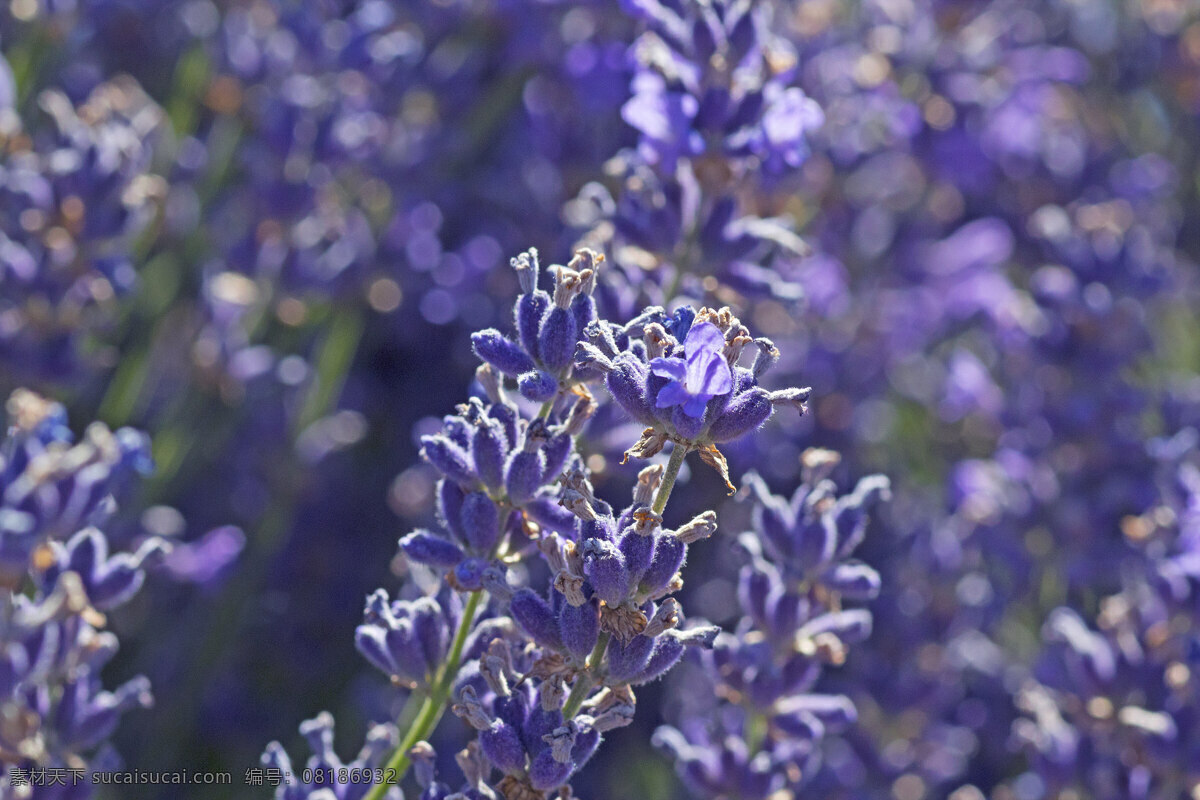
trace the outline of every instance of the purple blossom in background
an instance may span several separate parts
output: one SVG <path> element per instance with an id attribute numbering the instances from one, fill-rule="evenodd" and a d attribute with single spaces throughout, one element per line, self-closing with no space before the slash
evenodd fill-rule
<path id="1" fill-rule="evenodd" d="M 0 754 L 3 797 L 84 798 L 93 786 L 47 787 L 25 779 L 35 769 L 138 770 L 228 772 L 246 787 L 188 785 L 196 800 L 275 794 L 288 800 L 589 800 L 603 797 L 906 800 L 1172 800 L 1200 795 L 1196 616 L 1200 403 L 1200 199 L 1200 10 L 1195 3 L 1038 0 L 457 0 L 427 4 L 373 0 L 18 0 L 0 5 L 0 385 L 11 423 L 0 449 Z M 146 783 L 121 787 L 128 800 L 168 800 L 183 790 Z"/>

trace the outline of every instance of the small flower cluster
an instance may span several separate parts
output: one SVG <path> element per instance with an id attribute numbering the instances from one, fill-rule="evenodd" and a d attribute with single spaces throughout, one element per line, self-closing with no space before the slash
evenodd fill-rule
<path id="1" fill-rule="evenodd" d="M 1072 791 L 1100 799 L 1194 796 L 1200 789 L 1200 738 L 1197 672 L 1200 668 L 1197 592 L 1200 582 L 1197 549 L 1200 544 L 1200 466 L 1196 459 L 1196 431 L 1189 428 L 1172 438 L 1152 443 L 1160 464 L 1161 490 L 1159 501 L 1145 513 L 1124 518 L 1121 531 L 1135 553 L 1125 561 L 1123 590 L 1102 600 L 1094 623 L 1090 623 L 1071 607 L 1059 607 L 1049 614 L 1042 631 L 1044 648 L 1032 674 L 1016 696 L 1024 715 L 1013 724 L 1014 739 L 1030 752 L 1033 770 L 1051 796 Z"/>
<path id="2" fill-rule="evenodd" d="M 798 61 L 793 44 L 772 33 L 776 11 L 767 4 L 727 0 L 712 2 L 641 0 L 624 4 L 646 29 L 629 49 L 635 66 L 630 97 L 621 109 L 623 120 L 638 132 L 637 150 L 622 150 L 607 165 L 620 187 L 615 197 L 601 184 L 589 184 L 569 208 L 569 217 L 588 229 L 583 240 L 611 253 L 620 273 L 632 282 L 619 292 L 630 305 L 646 294 L 656 303 L 672 299 L 672 285 L 697 298 L 712 294 L 716 286 L 793 303 L 803 295 L 794 278 L 797 257 L 808 250 L 781 211 L 800 167 L 809 157 L 809 137 L 824 122 L 820 107 L 796 85 Z M 666 283 L 665 296 L 646 282 L 646 271 Z"/>
<path id="3" fill-rule="evenodd" d="M 800 166 L 809 154 L 806 133 L 822 124 L 821 108 L 793 84 L 799 62 L 790 42 L 768 34 L 769 10 L 738 0 L 698 3 L 645 0 L 628 4 L 649 28 L 634 45 L 639 67 L 632 84 L 632 96 L 622 108 L 622 117 L 640 133 L 639 151 L 648 164 L 664 164 L 669 174 L 679 158 L 711 156 L 742 162 L 740 172 L 760 170 L 767 176 Z"/>
<path id="4" fill-rule="evenodd" d="M 840 496 L 828 476 L 840 458 L 830 451 L 810 450 L 804 453 L 804 481 L 790 499 L 772 495 L 759 475 L 749 474 L 745 482 L 754 498 L 753 529 L 737 540 L 749 561 L 741 570 L 738 593 L 742 620 L 735 631 L 720 634 L 711 652 L 704 654 L 702 674 L 690 675 L 690 687 L 702 680 L 712 691 L 689 692 L 678 727 L 660 727 L 654 741 L 675 760 L 677 771 L 698 798 L 736 797 L 763 800 L 783 790 L 795 791 L 815 774 L 821 759 L 821 742 L 827 733 L 838 733 L 856 720 L 855 703 L 847 696 L 814 692 L 825 666 L 844 664 L 849 646 L 864 641 L 870 634 L 873 620 L 868 609 L 845 609 L 843 601 L 864 602 L 873 599 L 880 589 L 879 574 L 851 556 L 865 535 L 870 508 L 890 496 L 889 481 L 877 475 L 861 479 L 852 492 Z"/>
<path id="5" fill-rule="evenodd" d="M 47 90 L 38 100 L 48 125 L 21 119 L 0 100 L 0 288 L 0 358 L 17 371 L 38 376 L 69 374 L 76 365 L 81 336 L 104 321 L 95 309 L 112 305 L 113 297 L 130 291 L 137 278 L 132 251 L 134 238 L 145 226 L 163 192 L 162 183 L 148 172 L 156 132 L 163 113 L 134 81 L 126 78 L 99 85 L 78 108 L 61 91 Z M 7 96 L 7 66 L 0 59 L 0 99 Z"/>
<path id="6" fill-rule="evenodd" d="M 574 384 L 573 360 L 578 343 L 584 340 L 588 327 L 596 318 L 596 306 L 592 296 L 596 283 L 596 273 L 605 257 L 587 249 L 581 249 L 567 267 L 555 267 L 553 295 L 538 289 L 540 266 L 536 250 L 531 249 L 512 261 L 523 291 L 514 308 L 514 320 L 519 340 L 513 342 L 495 329 L 484 330 L 471 335 L 476 355 L 504 375 L 515 377 L 521 394 L 531 400 L 547 403 Z"/>
<path id="7" fill-rule="evenodd" d="M 676 528 L 665 527 L 664 509 L 689 451 L 727 472 L 717 445 L 759 428 L 781 402 L 803 409 L 804 390 L 766 391 L 758 380 L 779 354 L 767 339 L 754 340 L 730 311 L 648 309 L 624 326 L 597 319 L 591 296 L 600 259 L 585 249 L 566 267 L 556 267 L 554 296 L 539 290 L 536 252 L 513 260 L 524 290 L 515 307 L 516 340 L 490 329 L 472 338 L 484 363 L 477 374 L 487 400 L 475 397 L 444 421 L 442 432 L 422 439 L 424 458 L 442 475 L 436 491 L 442 534 L 419 530 L 399 540 L 407 560 L 446 575 L 437 594 L 394 600 L 382 589 L 371 595 L 356 639 L 360 652 L 394 682 L 426 699 L 390 764 L 405 767 L 415 760 L 426 797 L 444 797 L 449 791 L 434 779 L 428 737 L 447 703 L 476 733 L 476 740 L 458 756 L 469 786 L 464 796 L 532 800 L 572 796 L 568 782 L 595 752 L 604 733 L 633 721 L 636 687 L 658 679 L 679 662 L 688 648 L 709 649 L 719 633 L 718 627 L 686 620 L 677 598 L 688 548 L 717 532 L 716 512 L 707 509 Z M 672 444 L 670 462 L 641 469 L 629 505 L 618 511 L 597 495 L 577 444 L 598 404 L 588 387 L 605 384 L 618 407 L 650 427 L 627 455 L 648 459 Z M 864 504 L 877 490 L 865 488 L 833 509 L 829 490 L 821 484 L 812 503 L 837 541 L 818 573 L 847 595 L 872 575 L 866 568 L 841 563 L 862 536 Z M 813 613 L 811 639 L 825 648 L 851 622 Z M 505 391 L 506 376 L 525 399 L 543 405 L 532 419 Z M 753 340 L 759 349 L 752 369 L 738 365 L 744 349 Z M 270 763 L 285 763 L 275 745 L 264 758 Z"/>
<path id="8" fill-rule="evenodd" d="M 0 755 L 6 766 L 0 783 L 4 796 L 18 798 L 42 796 L 30 781 L 16 779 L 13 771 L 38 768 L 105 769 L 116 764 L 116 755 L 105 745 L 125 711 L 151 704 L 148 680 L 138 676 L 110 692 L 103 687 L 99 673 L 117 650 L 117 636 L 105 630 L 105 615 L 128 601 L 143 586 L 145 561 L 165 550 L 165 543 L 155 538 L 146 539 L 135 552 L 110 554 L 108 541 L 97 527 L 115 510 L 113 496 L 134 473 L 148 470 L 148 441 L 130 428 L 112 432 L 98 422 L 89 427 L 83 440 L 74 443 L 62 406 L 20 389 L 8 400 L 9 430 L 0 448 L 0 720 Z M 70 797 L 86 798 L 89 782 L 77 785 Z"/>

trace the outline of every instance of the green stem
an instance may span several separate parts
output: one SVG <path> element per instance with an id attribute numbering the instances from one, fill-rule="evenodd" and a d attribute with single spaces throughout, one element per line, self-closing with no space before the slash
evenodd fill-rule
<path id="1" fill-rule="evenodd" d="M 763 714 L 747 709 L 747 714 L 744 737 L 747 745 L 749 755 L 753 757 L 761 748 L 766 739 L 767 731 L 767 719 Z"/>
<path id="2" fill-rule="evenodd" d="M 309 389 L 296 423 L 296 434 L 300 433 L 324 414 L 336 403 L 361 339 L 363 326 L 362 314 L 353 309 L 343 308 L 332 311 L 329 327 L 323 340 L 316 361 L 315 380 Z"/>
<path id="3" fill-rule="evenodd" d="M 424 704 L 429 696 L 428 688 L 417 688 L 410 693 L 397 717 L 397 726 L 399 730 L 406 730 L 411 727 Z"/>
<path id="4" fill-rule="evenodd" d="M 553 408 L 554 402 L 553 398 L 543 403 L 538 414 L 538 418 L 548 418 Z"/>
<path id="5" fill-rule="evenodd" d="M 476 613 L 483 597 L 482 589 L 471 593 L 466 604 L 447 660 L 439 671 L 432 688 L 422 704 L 418 715 L 384 769 L 384 774 L 392 777 L 395 781 L 385 781 L 374 786 L 363 800 L 382 800 L 390 784 L 401 782 L 410 764 L 409 751 L 419 742 L 427 739 L 436 727 L 444 711 L 455 678 L 458 672 L 466 642 Z"/>
<path id="6" fill-rule="evenodd" d="M 569 720 L 575 716 L 586 699 L 589 692 L 595 685 L 600 666 L 611 637 L 609 631 L 602 631 L 598 638 L 597 643 L 588 658 L 585 671 L 579 675 L 567 699 L 562 711 L 564 719 Z"/>
<path id="7" fill-rule="evenodd" d="M 687 452 L 686 446 L 676 443 L 668 463 L 659 489 L 652 506 L 652 511 L 656 514 L 662 515 L 676 481 L 680 469 L 685 459 Z"/>

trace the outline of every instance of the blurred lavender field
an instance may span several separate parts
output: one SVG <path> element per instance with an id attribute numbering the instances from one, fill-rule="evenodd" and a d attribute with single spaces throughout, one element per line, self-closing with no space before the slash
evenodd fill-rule
<path id="1" fill-rule="evenodd" d="M 1200 0 L 8 0 L 0 5 L 0 396 L 9 399 L 0 463 L 0 798 L 495 799 L 1200 800 Z M 229 772 L 231 786 L 94 785 L 91 777 L 120 770 Z M 397 766 L 403 787 L 305 777 L 302 770 Z M 44 770 L 70 770 L 65 786 L 50 786 Z"/>

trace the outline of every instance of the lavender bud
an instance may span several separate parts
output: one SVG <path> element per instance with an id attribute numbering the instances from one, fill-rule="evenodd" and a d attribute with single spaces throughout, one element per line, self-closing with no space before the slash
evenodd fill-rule
<path id="1" fill-rule="evenodd" d="M 406 556 L 412 560 L 426 565 L 444 568 L 452 568 L 464 558 L 464 552 L 456 545 L 427 531 L 415 531 L 400 539 L 399 543 Z"/>
<path id="2" fill-rule="evenodd" d="M 571 436 L 564 431 L 560 430 L 550 435 L 543 448 L 543 454 L 545 462 L 542 478 L 543 483 L 551 483 L 557 479 L 565 467 L 573 451 L 573 441 Z"/>
<path id="3" fill-rule="evenodd" d="M 542 320 L 550 303 L 550 297 L 545 292 L 537 292 L 522 295 L 517 302 L 515 316 L 515 320 L 519 338 L 522 346 L 526 352 L 535 358 L 539 357 L 538 334 Z"/>
<path id="4" fill-rule="evenodd" d="M 865 533 L 868 511 L 878 502 L 891 498 L 890 481 L 885 475 L 870 475 L 859 480 L 852 494 L 839 498 L 835 511 L 837 520 L 838 542 L 836 550 L 838 556 L 847 556 L 860 544 Z"/>
<path id="5" fill-rule="evenodd" d="M 677 664 L 682 657 L 685 648 L 683 643 L 675 637 L 668 634 L 661 636 L 654 640 L 655 644 L 653 652 L 643 668 L 635 675 L 631 677 L 629 682 L 633 685 L 641 685 L 656 680 Z"/>
<path id="6" fill-rule="evenodd" d="M 495 720 L 488 728 L 479 730 L 478 741 L 483 755 L 496 767 L 505 772 L 512 772 L 524 769 L 526 762 L 526 753 L 517 730 L 501 720 Z M 469 720 L 469 724 L 475 725 Z"/>
<path id="7" fill-rule="evenodd" d="M 844 642 L 855 643 L 865 641 L 870 635 L 872 627 L 872 618 L 869 611 L 860 609 L 827 613 L 807 623 L 796 632 L 797 641 L 813 638 L 821 633 L 832 633 Z"/>
<path id="8" fill-rule="evenodd" d="M 450 641 L 450 631 L 441 607 L 433 598 L 425 597 L 411 602 L 411 615 L 413 622 L 413 631 L 419 644 L 427 666 L 427 670 L 431 675 L 440 663 L 449 647 Z"/>
<path id="9" fill-rule="evenodd" d="M 768 602 L 768 609 L 766 630 L 776 635 L 786 636 L 796 629 L 800 618 L 800 610 L 802 599 L 797 595 L 786 591 L 772 595 Z"/>
<path id="10" fill-rule="evenodd" d="M 806 712 L 780 713 L 772 717 L 771 724 L 793 738 L 802 741 L 819 741 L 825 735 L 825 726 L 814 716 Z"/>
<path id="11" fill-rule="evenodd" d="M 563 646 L 558 623 L 553 612 L 543 599 L 531 590 L 526 588 L 515 592 L 510 604 L 510 614 L 531 638 L 540 646 L 554 650 L 561 650 Z"/>
<path id="12" fill-rule="evenodd" d="M 844 695 L 813 694 L 805 693 L 786 698 L 778 702 L 777 709 L 780 713 L 790 714 L 803 713 L 809 714 L 821 722 L 826 727 L 836 731 L 852 725 L 857 720 L 857 712 L 852 700 Z"/>
<path id="13" fill-rule="evenodd" d="M 493 491 L 502 488 L 503 484 L 504 461 L 508 450 L 508 443 L 505 438 L 503 426 L 500 422 L 485 417 L 479 421 L 471 440 L 471 459 L 479 476 L 487 487 Z"/>
<path id="14" fill-rule="evenodd" d="M 587 326 L 593 323 L 597 316 L 596 303 L 590 292 L 578 294 L 571 302 L 570 311 L 574 319 L 576 332 L 585 331 Z M 594 288 L 594 275 L 588 275 L 581 285 Z"/>
<path id="15" fill-rule="evenodd" d="M 639 592 L 652 597 L 669 584 L 682 567 L 686 553 L 686 546 L 674 536 L 664 535 L 656 537 L 654 555 L 650 565 L 642 576 L 639 585 Z"/>
<path id="16" fill-rule="evenodd" d="M 536 369 L 518 376 L 518 388 L 522 395 L 533 402 L 546 402 L 553 398 L 558 392 L 558 381 L 548 373 Z"/>
<path id="17" fill-rule="evenodd" d="M 557 503 L 552 497 L 542 494 L 523 504 L 522 508 L 525 513 L 527 522 L 532 521 L 542 528 L 543 532 L 552 531 L 569 531 L 574 528 L 576 517 Z M 520 512 L 514 512 L 513 516 L 519 523 L 521 519 Z"/>
<path id="18" fill-rule="evenodd" d="M 737 395 L 731 399 L 720 416 L 714 420 L 708 431 L 708 435 L 711 440 L 719 443 L 731 441 L 761 426 L 771 415 L 773 409 L 771 397 L 765 390 L 756 387 Z"/>
<path id="19" fill-rule="evenodd" d="M 635 420 L 643 424 L 652 426 L 658 423 L 657 416 L 647 395 L 647 382 L 649 375 L 643 363 L 623 353 L 613 361 L 613 367 L 606 377 L 606 386 L 615 401 Z"/>
<path id="20" fill-rule="evenodd" d="M 558 788 L 568 779 L 573 770 L 573 765 L 569 763 L 561 763 L 555 760 L 551 749 L 546 749 L 533 758 L 528 771 L 530 785 L 535 791 L 544 792 Z"/>
<path id="21" fill-rule="evenodd" d="M 533 370 L 535 366 L 531 357 L 515 343 L 505 337 L 497 329 L 487 329 L 471 334 L 473 348 L 477 356 L 503 373 L 514 377 Z"/>
<path id="22" fill-rule="evenodd" d="M 636 528 L 630 528 L 622 537 L 619 543 L 619 548 L 624 559 L 625 566 L 631 582 L 635 583 L 639 581 L 652 562 L 655 543 L 655 537 L 650 535 L 641 535 Z"/>
<path id="23" fill-rule="evenodd" d="M 493 501 L 483 492 L 474 492 L 467 495 L 462 505 L 462 525 L 465 539 L 469 547 L 477 553 L 490 553 L 498 541 L 500 534 L 500 525 L 499 510 Z"/>
<path id="24" fill-rule="evenodd" d="M 703 416 L 693 416 L 687 413 L 683 406 L 674 406 L 670 413 L 670 423 L 681 438 L 688 441 L 695 441 L 700 435 L 704 428 L 704 421 Z"/>
<path id="25" fill-rule="evenodd" d="M 455 541 L 462 542 L 467 540 L 462 524 L 462 506 L 466 497 L 466 493 L 458 483 L 443 478 L 437 485 L 437 513 L 438 519 L 451 535 Z"/>
<path id="26" fill-rule="evenodd" d="M 545 460 L 540 452 L 523 450 L 513 453 L 506 467 L 505 486 L 510 502 L 518 506 L 531 501 L 542 484 L 542 479 L 545 469 Z"/>
<path id="27" fill-rule="evenodd" d="M 356 650 L 372 665 L 393 679 L 410 684 L 421 682 L 427 677 L 426 666 L 421 652 L 412 634 L 410 620 L 397 621 L 397 627 L 390 630 L 376 625 L 361 625 L 356 628 L 355 637 Z"/>
<path id="28" fill-rule="evenodd" d="M 692 647 L 710 648 L 721 630 L 715 626 L 706 626 L 685 631 L 671 630 L 656 639 L 656 647 L 646 667 L 631 682 L 638 685 L 653 681 L 662 676 L 679 661 L 685 648 Z"/>
<path id="29" fill-rule="evenodd" d="M 610 606 L 620 605 L 627 596 L 629 589 L 629 574 L 626 570 L 624 560 L 618 548 L 613 543 L 597 539 L 586 539 L 583 544 L 584 567 L 583 574 L 591 583 L 597 595 Z"/>
<path id="30" fill-rule="evenodd" d="M 577 334 L 575 319 L 568 309 L 560 307 L 553 307 L 542 321 L 538 336 L 538 346 L 541 362 L 548 370 L 556 374 L 560 374 L 571 365 L 576 348 Z"/>
<path id="31" fill-rule="evenodd" d="M 571 758 L 575 770 L 579 769 L 592 757 L 599 745 L 601 739 L 600 732 L 591 728 L 586 717 L 575 719 L 577 734 L 575 744 L 571 752 Z M 558 800 L 579 800 L 573 797 L 570 787 L 563 787 L 560 791 Z"/>
<path id="32" fill-rule="evenodd" d="M 487 562 L 480 558 L 468 557 L 455 566 L 448 578 L 449 582 L 457 591 L 472 592 L 480 590 L 482 586 L 483 577 L 488 567 Z"/>
<path id="33" fill-rule="evenodd" d="M 820 570 L 834 558 L 837 534 L 835 522 L 830 515 L 822 515 L 816 519 L 809 522 L 802 522 L 791 537 L 794 541 L 792 545 L 798 565 L 808 572 Z M 764 513 L 764 521 L 768 518 Z"/>
<path id="34" fill-rule="evenodd" d="M 669 632 L 669 636 L 679 642 L 686 647 L 699 647 L 705 649 L 711 648 L 721 631 L 719 627 L 711 625 L 700 626 L 686 630 L 674 630 Z"/>
<path id="35" fill-rule="evenodd" d="M 615 641 L 610 642 L 607 652 L 607 680 L 613 684 L 628 683 L 648 665 L 657 640 L 640 634 L 633 637 L 626 643 Z"/>
<path id="36" fill-rule="evenodd" d="M 596 645 L 600 628 L 600 615 L 598 603 L 594 600 L 576 606 L 569 603 L 561 609 L 559 618 L 561 639 L 567 651 L 582 663 Z"/>
<path id="37" fill-rule="evenodd" d="M 465 450 L 443 435 L 423 436 L 421 455 L 447 478 L 464 487 L 473 487 L 477 482 L 469 456 Z"/>

